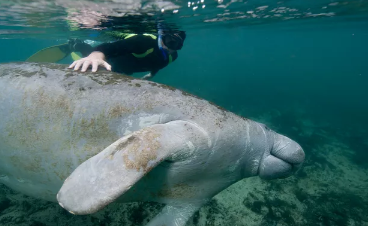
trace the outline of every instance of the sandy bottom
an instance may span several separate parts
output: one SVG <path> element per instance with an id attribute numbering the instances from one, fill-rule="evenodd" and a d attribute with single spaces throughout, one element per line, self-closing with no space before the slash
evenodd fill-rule
<path id="1" fill-rule="evenodd" d="M 298 225 L 328 226 L 332 225 L 351 226 L 368 226 L 368 159 L 368 131 L 350 132 L 348 128 L 332 129 L 327 124 L 319 124 L 307 118 L 299 117 L 297 121 L 292 121 L 288 126 L 279 112 L 272 112 L 253 119 L 267 125 L 276 131 L 290 137 L 300 143 L 306 152 L 306 161 L 303 168 L 296 175 L 289 178 L 271 181 L 264 181 L 256 177 L 242 180 L 222 192 L 213 198 L 211 202 L 201 208 L 188 222 L 186 226 L 275 226 Z M 95 214 L 87 216 L 75 216 L 68 213 L 57 204 L 43 201 L 24 196 L 0 185 L 0 225 L 34 226 L 51 225 L 66 226 L 115 225 L 134 226 L 144 225 L 159 212 L 163 205 L 154 203 L 111 204 L 103 210 Z"/>

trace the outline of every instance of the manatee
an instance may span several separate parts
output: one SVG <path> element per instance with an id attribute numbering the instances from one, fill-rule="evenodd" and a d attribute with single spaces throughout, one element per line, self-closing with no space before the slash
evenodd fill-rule
<path id="1" fill-rule="evenodd" d="M 0 182 L 17 191 L 33 197 L 56 202 L 71 213 L 81 215 L 93 213 L 100 210 L 112 202 L 152 201 L 166 204 L 162 211 L 150 221 L 148 225 L 169 225 L 182 226 L 204 204 L 217 194 L 234 183 L 245 178 L 255 176 L 265 179 L 285 178 L 296 172 L 302 165 L 305 155 L 300 145 L 288 138 L 273 131 L 263 124 L 236 115 L 204 100 L 177 89 L 149 81 L 132 78 L 109 72 L 89 73 L 74 72 L 62 65 L 18 62 L 0 65 Z"/>

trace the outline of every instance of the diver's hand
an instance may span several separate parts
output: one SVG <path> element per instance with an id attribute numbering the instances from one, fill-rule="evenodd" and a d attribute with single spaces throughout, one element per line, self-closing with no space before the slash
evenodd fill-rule
<path id="1" fill-rule="evenodd" d="M 74 68 L 75 71 L 80 70 L 78 69 L 82 66 L 81 72 L 85 72 L 88 68 L 88 67 L 92 65 L 92 72 L 96 72 L 98 68 L 99 65 L 103 66 L 109 71 L 111 71 L 111 65 L 106 62 L 105 60 L 105 56 L 102 52 L 96 51 L 85 57 L 73 62 L 68 68 Z"/>
<path id="2" fill-rule="evenodd" d="M 141 78 L 144 79 L 148 79 L 152 77 L 152 75 L 153 74 L 149 73 L 145 75 Z"/>

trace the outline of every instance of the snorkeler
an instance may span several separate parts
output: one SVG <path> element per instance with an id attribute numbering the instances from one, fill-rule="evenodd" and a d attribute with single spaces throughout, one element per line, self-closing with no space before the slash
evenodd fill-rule
<path id="1" fill-rule="evenodd" d="M 68 44 L 50 47 L 29 58 L 28 61 L 46 62 L 40 58 L 46 57 L 48 61 L 52 58 L 50 52 L 53 51 L 61 56 L 63 54 L 72 54 L 72 57 L 75 61 L 68 67 L 85 72 L 90 67 L 92 67 L 92 72 L 96 72 L 101 65 L 108 70 L 129 75 L 138 72 L 144 72 L 149 71 L 149 73 L 143 77 L 145 79 L 152 78 L 158 71 L 177 59 L 178 55 L 177 50 L 180 50 L 183 46 L 186 35 L 184 31 L 167 32 L 163 33 L 160 29 L 159 35 L 147 34 L 131 34 L 127 35 L 121 40 L 110 43 L 106 43 L 93 47 L 85 42 L 77 39 L 69 40 Z M 80 52 L 83 58 L 78 57 L 74 52 Z"/>
<path id="2" fill-rule="evenodd" d="M 176 51 L 182 48 L 186 35 L 183 31 L 173 32 L 175 33 L 166 33 L 162 34 L 157 37 L 151 34 L 132 34 L 127 36 L 122 40 L 111 43 L 105 43 L 93 48 L 92 48 L 87 44 L 74 45 L 77 47 L 74 51 L 80 52 L 84 55 L 89 52 L 88 56 L 73 62 L 69 67 L 79 71 L 80 67 L 83 73 L 92 65 L 92 72 L 96 72 L 99 66 L 103 66 L 108 70 L 129 75 L 136 72 L 142 72 L 149 71 L 150 73 L 144 76 L 145 79 L 153 77 L 158 71 L 177 59 L 178 55 Z"/>

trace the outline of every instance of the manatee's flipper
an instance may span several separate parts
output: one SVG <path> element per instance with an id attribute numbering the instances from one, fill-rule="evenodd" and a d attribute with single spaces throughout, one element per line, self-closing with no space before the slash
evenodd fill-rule
<path id="1" fill-rule="evenodd" d="M 166 205 L 159 214 L 152 219 L 146 226 L 159 226 L 163 225 L 172 226 L 185 226 L 187 221 L 188 221 L 193 214 L 202 206 L 202 203 L 199 203 L 195 205 L 193 204 L 189 204 L 185 205 L 175 206 Z"/>
<path id="2" fill-rule="evenodd" d="M 63 59 L 70 54 L 70 50 L 69 43 L 64 43 L 66 44 L 57 45 L 49 47 L 48 47 L 37 52 L 31 56 L 25 61 L 29 62 L 46 62 L 55 63 Z"/>
<path id="3" fill-rule="evenodd" d="M 210 144 L 207 133 L 196 125 L 189 122 L 181 121 L 173 121 L 168 123 L 155 125 L 147 127 L 121 138 L 99 153 L 78 166 L 75 170 L 65 181 L 57 196 L 58 202 L 62 207 L 75 214 L 88 214 L 93 213 L 101 209 L 108 204 L 112 202 L 128 190 L 147 173 L 165 159 L 169 157 L 174 159 L 182 153 L 188 154 L 200 149 L 208 149 Z"/>

